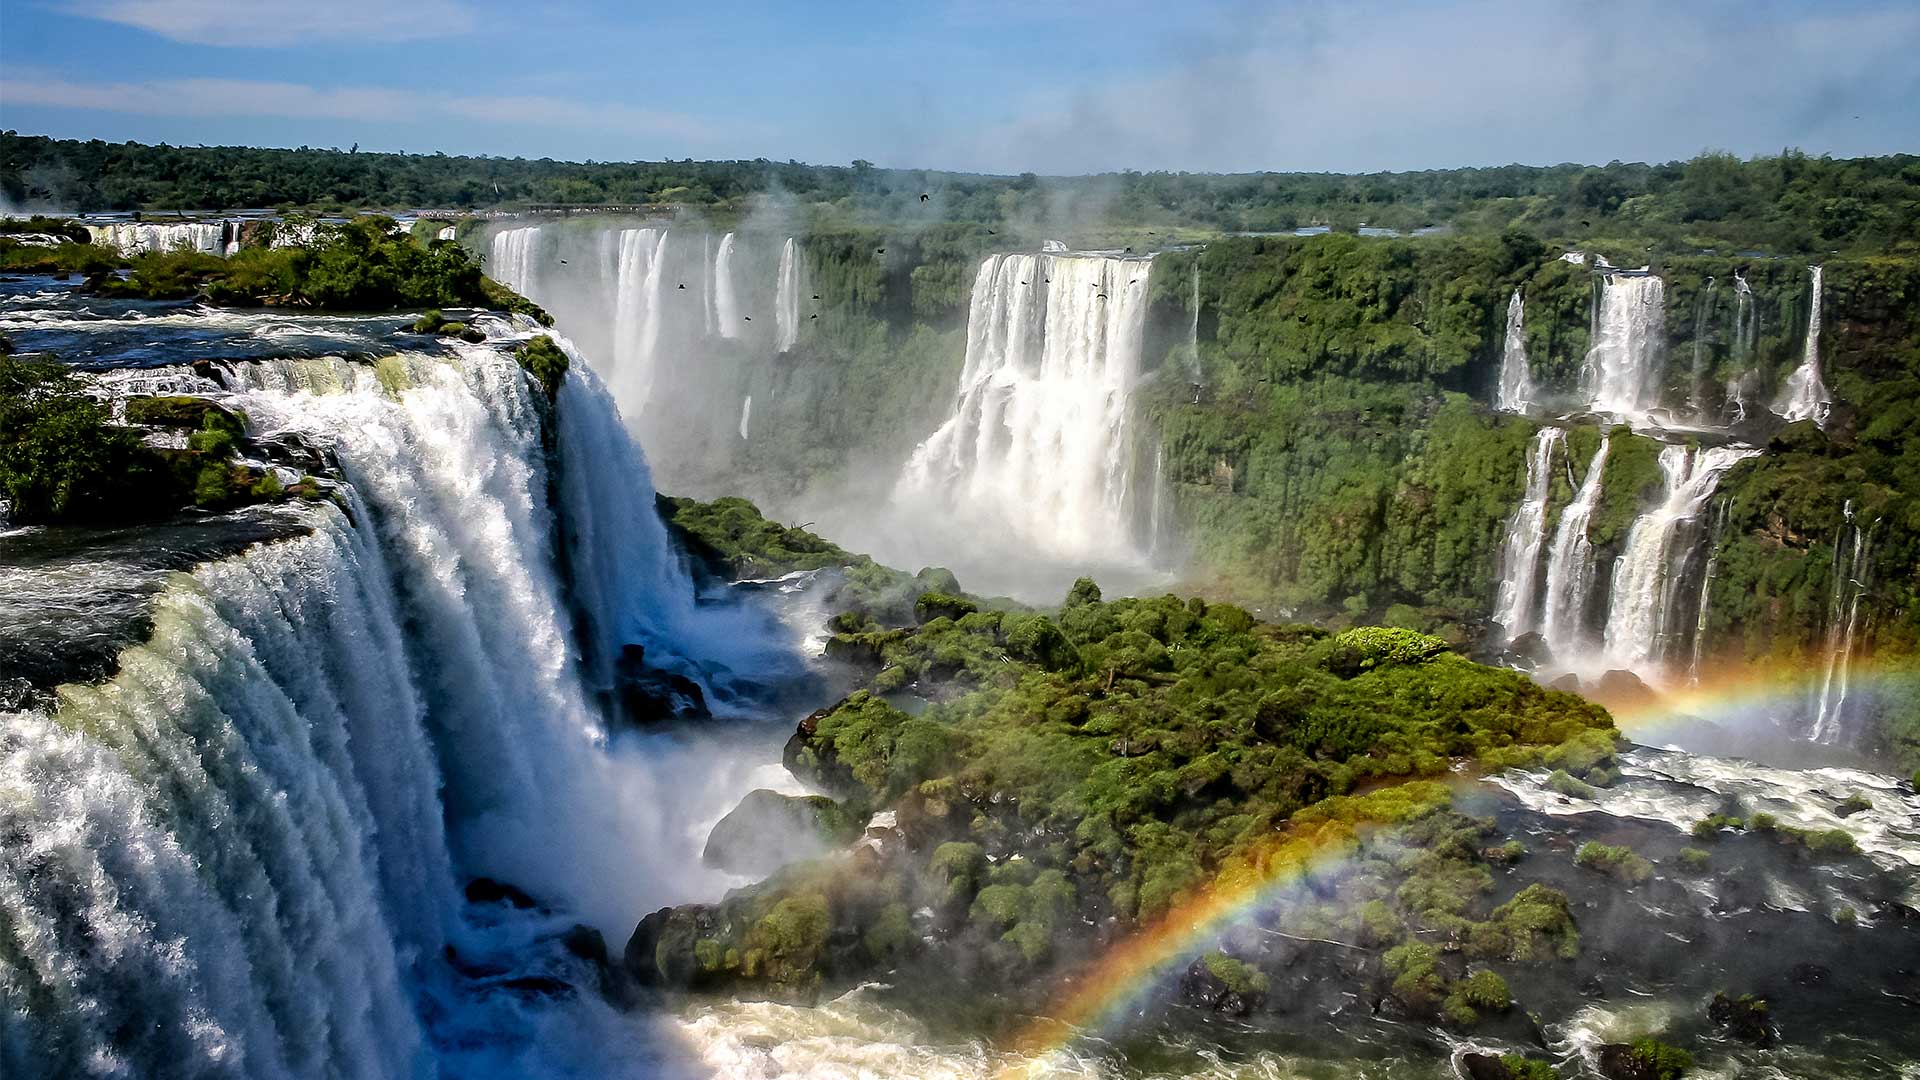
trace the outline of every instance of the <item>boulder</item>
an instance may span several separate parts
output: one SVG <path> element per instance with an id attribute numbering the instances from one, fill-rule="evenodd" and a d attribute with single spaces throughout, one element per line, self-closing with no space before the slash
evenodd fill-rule
<path id="1" fill-rule="evenodd" d="M 1525 670 L 1537 670 L 1552 664 L 1554 656 L 1543 634 L 1531 631 L 1520 635 L 1507 644 L 1502 655 L 1503 660 Z"/>
<path id="2" fill-rule="evenodd" d="M 711 714 L 699 684 L 684 674 L 650 666 L 645 661 L 644 647 L 636 643 L 623 646 L 615 665 L 616 695 L 621 716 L 629 722 L 642 727 L 673 721 L 694 721 L 710 719 Z"/>
<path id="3" fill-rule="evenodd" d="M 851 820 L 832 799 L 822 796 L 789 796 L 766 788 L 752 791 L 712 828 L 702 855 L 703 864 L 731 873 L 760 878 L 790 863 L 816 857 L 852 841 L 860 835 L 860 822 Z"/>
<path id="4" fill-rule="evenodd" d="M 1621 669 L 1612 669 L 1602 675 L 1592 696 L 1603 704 L 1613 708 L 1634 707 L 1647 704 L 1657 699 L 1657 695 L 1632 671 Z"/>
<path id="5" fill-rule="evenodd" d="M 539 903 L 531 896 L 516 886 L 485 877 L 480 877 L 470 880 L 465 889 L 465 898 L 469 903 L 478 904 L 500 903 L 522 910 L 540 908 Z"/>
<path id="6" fill-rule="evenodd" d="M 1222 952 L 1212 952 L 1193 961 L 1180 981 L 1183 1000 L 1194 1006 L 1233 1016 L 1244 1016 L 1264 1005 L 1269 984 L 1267 976 L 1257 969 Z"/>
<path id="7" fill-rule="evenodd" d="M 1577 674 L 1569 672 L 1559 676 L 1551 681 L 1548 685 L 1550 689 L 1572 693 L 1580 693 L 1582 689 L 1582 683 Z"/>
<path id="8" fill-rule="evenodd" d="M 1775 1034 L 1766 1000 L 1745 994 L 1735 999 L 1723 992 L 1716 992 L 1708 1007 L 1708 1017 L 1710 1021 L 1736 1038 L 1762 1048 L 1771 1046 L 1775 1040 Z"/>

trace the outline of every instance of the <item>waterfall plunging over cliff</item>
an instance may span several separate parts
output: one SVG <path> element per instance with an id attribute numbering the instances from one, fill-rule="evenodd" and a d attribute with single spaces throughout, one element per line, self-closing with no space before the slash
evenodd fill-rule
<path id="1" fill-rule="evenodd" d="M 1694 622 L 1682 608 L 1682 596 L 1691 563 L 1700 552 L 1700 515 L 1725 472 L 1740 461 L 1760 453 L 1755 449 L 1726 446 L 1701 449 L 1683 445 L 1663 447 L 1658 461 L 1666 483 L 1662 502 L 1636 519 L 1612 576 L 1605 644 L 1608 661 L 1637 671 L 1656 672 L 1683 643 Z"/>
<path id="2" fill-rule="evenodd" d="M 736 243 L 735 234 L 729 231 L 719 240 L 712 265 L 712 291 L 715 322 L 720 336 L 731 339 L 739 337 L 742 330 L 742 320 L 739 310 L 732 265 Z"/>
<path id="3" fill-rule="evenodd" d="M 620 231 L 617 241 L 616 298 L 612 351 L 600 370 L 624 410 L 637 416 L 643 412 L 651 396 L 659 363 L 659 347 L 662 330 L 668 233 L 666 229 L 642 228 Z"/>
<path id="4" fill-rule="evenodd" d="M 1115 257 L 1013 254 L 989 256 L 980 266 L 973 289 L 964 366 L 953 416 L 914 451 L 894 491 L 898 501 L 939 505 L 962 517 L 995 524 L 1053 557 L 1125 559 L 1137 558 L 1131 527 L 1129 479 L 1129 397 L 1140 371 L 1150 261 Z"/>
<path id="5" fill-rule="evenodd" d="M 1561 663 L 1588 646 L 1586 619 L 1595 574 L 1594 549 L 1586 531 L 1600 499 L 1610 436 L 1604 433 L 1572 502 L 1562 511 L 1549 552 L 1540 631 Z"/>
<path id="6" fill-rule="evenodd" d="M 159 252 L 190 251 L 223 256 L 232 254 L 238 247 L 239 222 L 194 222 L 160 223 L 129 222 L 87 226 L 95 244 L 113 248 L 128 256 Z"/>
<path id="7" fill-rule="evenodd" d="M 776 346 L 778 351 L 784 353 L 792 350 L 797 341 L 801 316 L 800 305 L 800 269 L 796 240 L 789 236 L 783 245 L 777 270 L 775 301 L 776 331 Z"/>
<path id="8" fill-rule="evenodd" d="M 1788 378 L 1775 410 L 1785 421 L 1794 422 L 1812 419 L 1818 426 L 1825 427 L 1831 400 L 1822 376 L 1819 352 L 1822 316 L 1823 266 L 1812 266 L 1810 270 L 1810 306 L 1802 362 Z"/>
<path id="9" fill-rule="evenodd" d="M 1603 276 L 1590 349 L 1583 374 L 1582 389 L 1592 411 L 1636 418 L 1659 404 L 1665 353 L 1665 320 L 1664 283 L 1659 276 L 1645 273 L 1615 272 Z"/>
<path id="10" fill-rule="evenodd" d="M 1536 392 L 1528 365 L 1524 326 L 1524 303 L 1520 290 L 1516 288 L 1511 297 L 1508 307 L 1499 384 L 1497 388 L 1496 407 L 1502 411 L 1523 412 L 1533 403 Z"/>
<path id="11" fill-rule="evenodd" d="M 490 243 L 487 268 L 489 274 L 501 283 L 527 296 L 534 296 L 537 286 L 538 246 L 542 231 L 540 226 L 521 226 L 507 229 L 495 234 Z"/>
<path id="12" fill-rule="evenodd" d="M 150 640 L 122 654 L 118 675 L 98 687 L 65 687 L 56 712 L 0 714 L 0 1063 L 8 1075 L 433 1076 L 439 1054 L 476 1054 L 515 1023 L 507 1013 L 474 1022 L 477 1040 L 461 1036 L 461 1015 L 495 1006 L 453 986 L 441 954 L 487 948 L 486 929 L 462 922 L 457 875 L 489 874 L 569 905 L 590 923 L 623 934 L 646 906 L 695 896 L 724 882 L 662 857 L 689 830 L 673 761 L 618 753 L 595 701 L 610 654 L 630 643 L 726 698 L 732 673 L 782 661 L 734 615 L 698 608 L 657 515 L 647 474 L 607 395 L 579 365 L 550 411 L 503 349 L 463 345 L 450 357 L 402 353 L 373 365 L 321 359 L 235 364 L 224 380 L 254 430 L 297 434 L 338 460 L 345 507 L 310 506 L 311 532 L 179 575 L 157 601 Z M 552 457 L 542 448 L 548 411 L 557 422 Z"/>
<path id="13" fill-rule="evenodd" d="M 1832 743 L 1842 739 L 1850 683 L 1852 655 L 1856 645 L 1861 599 L 1867 593 L 1871 569 L 1872 526 L 1857 522 L 1852 499 L 1844 505 L 1842 527 L 1835 540 L 1833 579 L 1829 597 L 1823 673 L 1812 699 L 1813 722 L 1808 736 L 1815 742 Z"/>
<path id="14" fill-rule="evenodd" d="M 1502 555 L 1502 576 L 1492 620 L 1501 627 L 1504 640 L 1510 641 L 1534 628 L 1540 558 L 1545 540 L 1553 462 L 1556 450 L 1564 445 L 1565 430 L 1546 426 L 1538 431 L 1529 457 L 1523 499 L 1510 521 Z"/>

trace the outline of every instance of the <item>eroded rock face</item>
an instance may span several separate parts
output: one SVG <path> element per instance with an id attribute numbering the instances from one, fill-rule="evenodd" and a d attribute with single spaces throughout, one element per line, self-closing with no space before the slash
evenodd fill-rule
<path id="1" fill-rule="evenodd" d="M 1266 999 L 1265 980 L 1251 969 L 1230 958 L 1211 955 L 1194 960 L 1182 977 L 1181 992 L 1186 1003 L 1231 1016 L 1244 1016 L 1261 1007 Z"/>
<path id="2" fill-rule="evenodd" d="M 621 717 L 641 727 L 672 721 L 696 721 L 712 718 L 700 684 L 682 674 L 651 667 L 646 663 L 644 647 L 631 643 L 623 648 L 615 664 L 616 689 Z"/>
<path id="3" fill-rule="evenodd" d="M 858 838 L 861 823 L 849 819 L 832 800 L 823 796 L 789 796 L 764 788 L 751 792 L 711 830 L 703 855 L 704 864 L 736 874 L 761 878 L 790 863 L 813 858 Z"/>
<path id="4" fill-rule="evenodd" d="M 1775 1036 L 1767 1001 L 1748 995 L 1732 998 L 1724 992 L 1715 994 L 1708 1007 L 1708 1017 L 1716 1025 L 1724 1029 L 1734 1037 L 1760 1047 L 1772 1046 Z"/>

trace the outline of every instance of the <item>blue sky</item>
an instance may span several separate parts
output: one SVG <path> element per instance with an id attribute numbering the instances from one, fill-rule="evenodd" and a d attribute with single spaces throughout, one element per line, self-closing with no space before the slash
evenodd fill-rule
<path id="1" fill-rule="evenodd" d="M 67 137 L 521 155 L 603 160 L 755 157 L 996 171 L 1082 172 L 1115 169 L 1359 171 L 1523 162 L 1666 160 L 1713 148 L 1751 155 L 1792 147 L 1844 156 L 1920 149 L 1920 5 L 1910 0 L 1843 0 L 1833 3 L 1437 0 L 1430 3 L 1011 2 L 1007 0 L 664 4 L 561 0 L 0 0 L 0 126 Z"/>

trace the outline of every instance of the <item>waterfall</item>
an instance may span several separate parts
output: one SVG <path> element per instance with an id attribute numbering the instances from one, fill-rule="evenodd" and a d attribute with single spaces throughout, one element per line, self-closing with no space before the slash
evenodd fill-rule
<path id="1" fill-rule="evenodd" d="M 1201 384 L 1203 379 L 1198 346 L 1198 332 L 1201 310 L 1199 261 L 1197 257 L 1193 264 L 1191 278 L 1191 317 L 1189 331 L 1189 347 L 1190 381 L 1196 389 Z"/>
<path id="2" fill-rule="evenodd" d="M 731 262 L 735 249 L 735 234 L 730 232 L 723 236 L 719 242 L 712 264 L 714 311 L 720 336 L 730 339 L 740 337 L 742 330 L 742 318 L 737 300 Z"/>
<path id="3" fill-rule="evenodd" d="M 1592 411 L 1634 418 L 1659 404 L 1665 352 L 1664 282 L 1656 275 L 1640 273 L 1614 272 L 1604 276 L 1594 321 L 1593 344 L 1586 359 L 1582 387 Z"/>
<path id="4" fill-rule="evenodd" d="M 964 365 L 953 415 L 914 451 L 895 489 L 897 501 L 932 503 L 995 524 L 1052 556 L 1134 558 L 1128 523 L 1129 396 L 1140 371 L 1150 261 L 1129 258 L 1011 254 L 984 259 L 973 286 Z"/>
<path id="5" fill-rule="evenodd" d="M 1747 418 L 1747 405 L 1751 392 L 1751 383 L 1754 372 L 1752 366 L 1758 343 L 1758 314 L 1750 284 L 1736 271 L 1734 282 L 1735 305 L 1733 333 L 1729 351 L 1735 373 L 1729 379 L 1726 390 L 1728 401 L 1733 410 L 1732 423 L 1743 424 Z"/>
<path id="6" fill-rule="evenodd" d="M 1789 377 L 1781 396 L 1775 406 L 1775 412 L 1788 422 L 1812 420 L 1821 427 L 1825 425 L 1831 401 L 1822 376 L 1819 354 L 1819 343 L 1822 321 L 1823 266 L 1809 267 L 1811 276 L 1809 314 L 1802 363 Z"/>
<path id="7" fill-rule="evenodd" d="M 1690 682 L 1697 684 L 1701 675 L 1709 617 L 1712 585 L 1717 573 L 1719 548 L 1731 511 L 1731 496 L 1722 499 L 1718 505 L 1708 537 L 1708 556 L 1701 578 L 1701 586 L 1695 610 L 1696 615 L 1689 673 Z"/>
<path id="8" fill-rule="evenodd" d="M 1830 593 L 1823 675 L 1812 702 L 1814 717 L 1809 739 L 1826 744 L 1836 742 L 1844 733 L 1843 724 L 1849 688 L 1851 660 L 1857 633 L 1861 599 L 1867 591 L 1871 565 L 1871 527 L 1864 528 L 1856 521 L 1852 499 L 1843 508 L 1843 526 L 1835 540 L 1833 584 Z"/>
<path id="9" fill-rule="evenodd" d="M 1705 287 L 1697 298 L 1693 331 L 1691 379 L 1689 389 L 1689 409 L 1698 418 L 1706 413 L 1706 389 L 1708 362 L 1707 338 L 1714 325 L 1716 280 L 1709 275 Z"/>
<path id="10" fill-rule="evenodd" d="M 296 433 L 339 461 L 345 507 L 307 506 L 312 532 L 178 575 L 156 602 L 150 639 L 121 655 L 119 674 L 100 686 L 63 688 L 56 712 L 0 714 L 0 982 L 7 998 L 0 1062 L 10 1075 L 427 1076 L 442 1070 L 430 1035 L 481 1009 L 471 1026 L 482 1040 L 526 1025 L 521 1004 L 489 1005 L 449 987 L 443 948 L 486 950 L 486 926 L 464 922 L 455 886 L 461 874 L 484 874 L 515 883 L 622 937 L 639 911 L 718 890 L 725 880 L 680 864 L 690 826 L 672 770 L 650 755 L 617 753 L 594 699 L 599 661 L 626 643 L 643 644 L 648 663 L 691 671 L 725 697 L 725 679 L 781 658 L 733 615 L 698 606 L 656 511 L 649 477 L 608 396 L 581 363 L 561 386 L 553 455 L 543 450 L 545 404 L 504 349 L 461 345 L 451 357 L 401 353 L 371 365 L 324 358 L 235 364 L 225 380 L 253 430 Z"/>
<path id="11" fill-rule="evenodd" d="M 800 272 L 796 240 L 790 237 L 784 242 L 778 266 L 775 305 L 777 350 L 782 353 L 791 351 L 797 341 L 800 318 Z"/>
<path id="12" fill-rule="evenodd" d="M 1586 532 L 1601 495 L 1610 436 L 1604 433 L 1572 502 L 1562 512 L 1549 550 L 1541 632 L 1561 664 L 1588 644 L 1586 617 L 1594 576 L 1594 551 Z"/>
<path id="13" fill-rule="evenodd" d="M 1725 472 L 1740 461 L 1760 453 L 1754 449 L 1725 446 L 1700 449 L 1683 445 L 1663 447 L 1658 460 L 1665 480 L 1664 501 L 1635 520 L 1613 574 L 1605 641 L 1609 662 L 1638 671 L 1657 671 L 1689 625 L 1679 605 L 1689 563 L 1698 552 L 1699 517 Z"/>
<path id="14" fill-rule="evenodd" d="M 751 394 L 743 398 L 738 430 L 740 439 L 744 441 L 749 439 L 749 429 L 751 415 L 752 399 Z"/>
<path id="15" fill-rule="evenodd" d="M 1529 370 L 1524 328 L 1524 302 L 1520 291 L 1517 287 L 1512 294 L 1508 307 L 1499 385 L 1497 389 L 1496 409 L 1511 412 L 1525 412 L 1533 402 L 1535 387 Z"/>
<path id="16" fill-rule="evenodd" d="M 541 233 L 541 226 L 520 226 L 501 231 L 492 237 L 488 259 L 488 274 L 502 284 L 524 295 L 534 297 L 537 291 L 537 258 Z"/>
<path id="17" fill-rule="evenodd" d="M 191 251 L 215 255 L 229 255 L 227 238 L 230 222 L 157 223 L 129 222 L 87 226 L 95 244 L 113 248 L 127 256 L 160 252 Z"/>
<path id="18" fill-rule="evenodd" d="M 1556 449 L 1564 445 L 1565 429 L 1544 426 L 1537 432 L 1527 464 L 1525 487 L 1521 504 L 1510 519 L 1502 556 L 1502 574 L 1493 619 L 1502 629 L 1503 640 L 1509 641 L 1533 629 L 1540 558 L 1545 539 L 1553 460 Z"/>
<path id="19" fill-rule="evenodd" d="M 658 347 L 662 329 L 665 280 L 663 273 L 669 234 L 665 228 L 634 228 L 619 232 L 612 356 L 608 358 L 602 371 L 625 413 L 637 419 L 645 412 L 658 372 Z"/>

